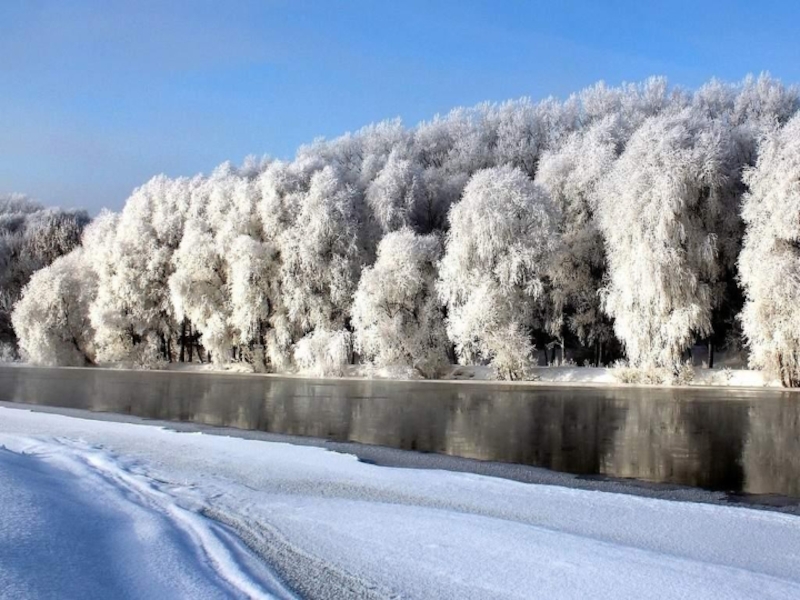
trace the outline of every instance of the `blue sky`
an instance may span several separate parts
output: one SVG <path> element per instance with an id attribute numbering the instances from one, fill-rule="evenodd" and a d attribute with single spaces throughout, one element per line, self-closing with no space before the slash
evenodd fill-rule
<path id="1" fill-rule="evenodd" d="M 48 204 L 119 209 L 133 188 L 160 172 L 173 176 L 207 172 L 224 160 L 239 162 L 248 154 L 291 157 L 298 145 L 319 136 L 332 137 L 374 121 L 399 116 L 409 125 L 459 105 L 529 96 L 566 95 L 601 79 L 613 84 L 658 74 L 668 76 L 671 83 L 693 88 L 713 76 L 732 81 L 765 69 L 787 82 L 800 82 L 800 3 L 789 1 L 561 1 L 461 0 L 457 1 L 147 0 L 0 0 L 0 192 L 23 191 Z"/>

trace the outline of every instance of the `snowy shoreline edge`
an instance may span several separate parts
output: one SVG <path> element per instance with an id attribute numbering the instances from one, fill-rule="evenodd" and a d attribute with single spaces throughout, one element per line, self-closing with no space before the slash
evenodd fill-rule
<path id="1" fill-rule="evenodd" d="M 378 373 L 363 373 L 338 376 L 307 373 L 260 373 L 237 369 L 235 364 L 232 368 L 214 368 L 207 365 L 195 365 L 195 369 L 186 367 L 145 370 L 111 365 L 89 366 L 48 366 L 25 363 L 3 363 L 0 367 L 44 370 L 107 371 L 142 372 L 165 374 L 189 374 L 255 377 L 270 379 L 302 379 L 314 381 L 370 382 L 375 381 L 402 384 L 468 384 L 528 388 L 598 388 L 690 390 L 708 389 L 738 391 L 762 391 L 800 393 L 800 389 L 780 387 L 779 382 L 766 382 L 759 371 L 741 370 L 734 371 L 741 378 L 753 383 L 734 383 L 726 384 L 700 379 L 690 385 L 680 384 L 623 383 L 615 380 L 612 368 L 578 367 L 573 368 L 555 367 L 540 367 L 533 369 L 536 377 L 553 375 L 565 378 L 509 381 L 489 378 L 486 373 L 478 372 L 478 376 L 459 378 L 436 378 L 430 379 L 392 376 Z M 454 370 L 461 370 L 474 373 L 479 369 L 488 371 L 487 367 L 455 367 Z M 574 374 L 593 375 L 585 371 L 592 371 L 595 377 L 591 379 L 567 379 Z M 697 369 L 697 375 L 707 374 L 712 376 L 721 372 Z"/>

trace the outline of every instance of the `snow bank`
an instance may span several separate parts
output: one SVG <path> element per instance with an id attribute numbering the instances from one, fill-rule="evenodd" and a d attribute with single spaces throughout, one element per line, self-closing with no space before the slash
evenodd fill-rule
<path id="1" fill-rule="evenodd" d="M 615 368 L 603 367 L 548 366 L 530 368 L 531 380 L 516 382 L 503 381 L 502 383 L 517 383 L 524 384 L 537 383 L 604 385 L 620 385 L 624 383 Z M 781 388 L 780 382 L 766 377 L 762 371 L 743 369 L 693 367 L 694 375 L 690 385 L 699 386 L 744 387 L 761 388 L 768 387 Z M 359 364 L 346 366 L 342 377 L 350 378 L 409 380 L 419 380 L 424 379 L 420 373 L 409 366 L 401 365 L 382 367 L 377 367 L 367 364 Z M 494 370 L 488 366 L 463 366 L 453 365 L 441 379 L 451 381 L 497 381 Z M 193 364 L 171 365 L 168 370 L 195 372 L 232 372 L 246 374 L 253 374 L 247 365 L 241 363 L 219 364 Z M 278 374 L 282 376 L 314 377 L 313 372 L 301 372 L 293 374 Z"/>
<path id="2" fill-rule="evenodd" d="M 530 385 L 535 383 L 586 385 L 628 385 L 618 369 L 606 367 L 542 366 L 529 368 L 530 379 L 518 381 L 498 381 L 504 384 Z M 746 387 L 753 388 L 781 388 L 780 381 L 768 378 L 762 371 L 722 367 L 711 369 L 695 365 L 693 378 L 689 385 L 696 386 Z M 383 379 L 403 381 L 413 381 L 425 379 L 420 372 L 407 365 L 377 367 L 370 364 L 345 365 L 341 376 L 334 377 L 330 376 L 320 377 L 317 371 L 310 370 L 270 374 L 266 376 L 326 379 Z M 191 373 L 230 373 L 265 377 L 264 373 L 254 373 L 250 365 L 242 362 L 230 363 L 180 363 L 164 364 L 160 370 Z M 494 369 L 488 366 L 468 366 L 452 365 L 441 378 L 426 381 L 481 381 L 498 383 Z M 106 363 L 97 366 L 80 368 L 126 370 L 133 368 L 117 363 Z M 2 367 L 36 367 L 28 362 L 3 363 Z M 647 384 L 651 386 L 664 387 L 660 384 Z"/>
<path id="3" fill-rule="evenodd" d="M 178 525 L 169 510 L 178 510 L 190 520 L 206 514 L 220 519 L 263 558 L 301 595 L 312 598 L 381 597 L 399 594 L 409 598 L 687 598 L 800 598 L 800 518 L 739 508 L 673 502 L 549 486 L 531 485 L 469 474 L 379 467 L 314 447 L 176 432 L 149 426 L 93 421 L 0 407 L 0 443 L 18 456 L 3 461 L 38 463 L 51 481 L 69 478 L 70 465 L 81 464 L 81 480 L 100 476 L 114 492 L 129 498 L 122 510 L 134 512 L 143 504 Z M 14 515 L 29 508 L 31 498 L 3 492 L 2 530 L 35 537 L 36 525 Z M 95 553 L 78 562 L 72 578 L 91 578 L 93 561 L 115 561 L 114 553 Z M 19 542 L 0 535 L 1 551 L 21 562 Z M 13 471 L 28 489 L 41 489 L 33 470 Z M 91 506 L 92 489 L 72 483 L 62 485 Z M 9 581 L 9 559 L 0 560 L 0 582 Z M 69 514 L 46 509 L 55 526 Z M 208 547 L 200 537 L 190 535 L 191 548 Z M 245 566 L 239 564 L 240 578 L 257 582 Z M 42 577 L 42 571 L 31 565 L 26 577 Z M 41 535 L 33 545 L 54 543 Z M 139 544 L 131 554 L 138 556 L 146 549 Z"/>

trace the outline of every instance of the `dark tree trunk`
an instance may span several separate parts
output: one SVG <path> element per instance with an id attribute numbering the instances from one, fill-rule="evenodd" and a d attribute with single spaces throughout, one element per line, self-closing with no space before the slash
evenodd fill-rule
<path id="1" fill-rule="evenodd" d="M 181 326 L 180 343 L 180 348 L 179 361 L 184 364 L 185 361 L 185 356 L 186 334 L 186 318 L 183 318 Z"/>
<path id="2" fill-rule="evenodd" d="M 193 362 L 193 351 L 195 343 L 194 336 L 193 336 L 191 323 L 189 321 L 188 326 L 188 362 L 191 363 Z"/>
<path id="3" fill-rule="evenodd" d="M 713 369 L 714 365 L 714 346 L 713 342 L 709 339 L 708 346 L 708 367 L 709 369 Z"/>
<path id="4" fill-rule="evenodd" d="M 794 379 L 791 373 L 785 368 L 782 355 L 779 353 L 778 358 L 779 370 L 781 381 L 782 386 L 788 388 L 798 387 L 799 382 Z"/>

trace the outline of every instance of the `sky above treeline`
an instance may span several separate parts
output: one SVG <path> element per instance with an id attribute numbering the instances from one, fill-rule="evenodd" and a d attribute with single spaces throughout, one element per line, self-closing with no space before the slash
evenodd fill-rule
<path id="1" fill-rule="evenodd" d="M 552 94 L 562 98 L 601 79 L 613 85 L 665 74 L 672 84 L 693 88 L 713 77 L 731 81 L 766 70 L 788 83 L 800 81 L 800 3 L 790 1 L 621 1 L 405 0 L 401 2 L 269 0 L 70 0 L 0 0 L 0 193 L 24 192 L 46 204 L 86 208 L 93 214 L 103 207 L 119 210 L 132 189 L 159 173 L 175 176 L 207 172 L 227 159 L 238 163 L 249 154 L 291 158 L 298 146 L 320 136 L 333 137 L 375 121 L 399 116 L 409 126 L 457 106 L 529 96 L 537 100 Z"/>

